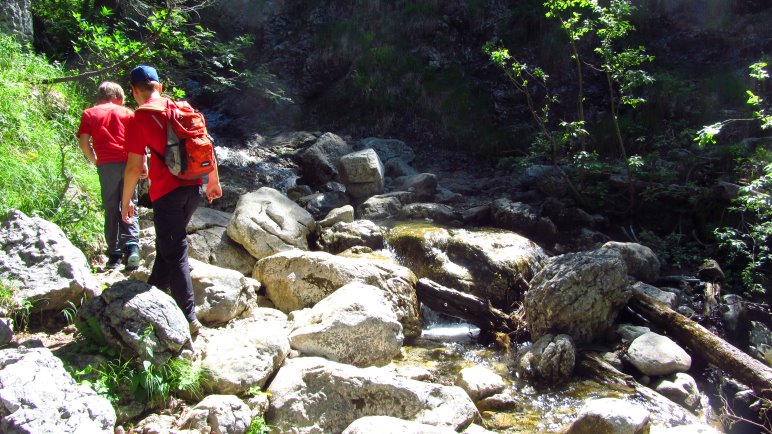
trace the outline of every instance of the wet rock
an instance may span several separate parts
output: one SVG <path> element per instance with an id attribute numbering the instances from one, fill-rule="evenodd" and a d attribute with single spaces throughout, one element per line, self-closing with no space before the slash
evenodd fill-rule
<path id="1" fill-rule="evenodd" d="M 523 353 L 519 355 L 518 363 L 516 367 L 519 374 L 524 377 L 543 384 L 552 385 L 562 384 L 569 380 L 574 368 L 576 357 L 576 349 L 573 341 L 570 336 L 546 334 L 538 340 Z"/>
<path id="2" fill-rule="evenodd" d="M 721 434 L 721 432 L 711 426 L 704 424 L 690 424 L 688 425 L 682 425 L 671 427 L 664 427 L 656 426 L 652 427 L 649 434 Z"/>
<path id="3" fill-rule="evenodd" d="M 577 419 L 565 430 L 565 434 L 644 434 L 648 432 L 650 421 L 650 414 L 644 407 L 617 398 L 603 398 L 590 401 L 583 406 Z"/>
<path id="4" fill-rule="evenodd" d="M 455 385 L 460 387 L 465 390 L 472 400 L 477 401 L 502 391 L 506 386 L 501 376 L 482 366 L 472 366 L 474 367 L 463 368 L 457 375 L 455 381 Z"/>
<path id="5" fill-rule="evenodd" d="M 700 393 L 696 382 L 694 378 L 687 374 L 678 372 L 671 377 L 663 380 L 656 385 L 655 390 L 675 402 L 687 408 L 694 410 L 700 405 Z"/>
<path id="6" fill-rule="evenodd" d="M 509 392 L 503 392 L 480 399 L 475 404 L 480 411 L 510 411 L 515 410 L 521 407 L 521 402 Z"/>
<path id="7" fill-rule="evenodd" d="M 368 220 L 357 220 L 352 222 L 340 222 L 336 223 L 331 227 L 323 228 L 320 232 L 318 243 L 320 248 L 325 251 L 336 254 L 355 246 L 362 246 L 370 248 L 374 250 L 382 249 L 384 242 L 383 230 L 373 222 Z"/>

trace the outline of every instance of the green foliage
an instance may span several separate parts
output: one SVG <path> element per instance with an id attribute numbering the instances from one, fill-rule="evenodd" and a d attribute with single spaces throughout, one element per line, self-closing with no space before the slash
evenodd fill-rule
<path id="1" fill-rule="evenodd" d="M 172 358 L 159 365 L 153 362 L 154 332 L 151 325 L 143 331 L 140 341 L 144 345 L 145 353 L 144 357 L 125 359 L 107 344 L 94 318 L 87 318 L 85 323 L 76 324 L 81 333 L 91 345 L 85 345 L 80 348 L 88 352 L 96 351 L 109 357 L 107 361 L 92 365 L 78 371 L 70 367 L 71 375 L 80 383 L 91 387 L 99 394 L 116 403 L 125 394 L 130 393 L 137 399 L 155 406 L 164 406 L 172 396 L 182 394 L 197 399 L 203 398 L 204 388 L 210 377 L 204 368 L 182 358 Z"/>
<path id="2" fill-rule="evenodd" d="M 661 236 L 649 231 L 643 231 L 638 235 L 641 243 L 651 248 L 656 254 L 660 261 L 673 267 L 680 269 L 687 269 L 701 263 L 706 259 L 704 247 L 698 244 L 683 234 L 678 232 L 671 233 Z"/>
<path id="3" fill-rule="evenodd" d="M 12 283 L 0 279 L 0 314 L 4 316 L 11 317 L 19 330 L 26 330 L 28 326 L 30 314 L 33 304 L 29 299 L 21 298 L 17 296 L 18 291 Z"/>
<path id="4" fill-rule="evenodd" d="M 103 220 L 99 199 L 99 185 L 96 171 L 81 154 L 74 136 L 85 101 L 77 88 L 71 84 L 46 87 L 31 84 L 37 79 L 62 75 L 62 70 L 50 65 L 43 58 L 27 52 L 10 37 L 0 34 L 0 136 L 0 215 L 15 208 L 27 214 L 40 217 L 58 224 L 73 243 L 90 256 L 98 252 Z"/>
<path id="5" fill-rule="evenodd" d="M 743 217 L 740 224 L 736 227 L 720 227 L 713 231 L 719 244 L 727 253 L 729 259 L 740 265 L 740 270 L 741 281 L 746 291 L 760 293 L 765 293 L 772 282 L 772 249 L 769 244 L 772 237 L 772 162 L 763 167 L 763 174 L 742 188 L 732 210 L 738 213 Z"/>
<path id="6" fill-rule="evenodd" d="M 257 417 L 253 418 L 250 424 L 245 433 L 246 434 L 267 434 L 271 432 L 270 427 L 266 423 L 262 415 Z"/>

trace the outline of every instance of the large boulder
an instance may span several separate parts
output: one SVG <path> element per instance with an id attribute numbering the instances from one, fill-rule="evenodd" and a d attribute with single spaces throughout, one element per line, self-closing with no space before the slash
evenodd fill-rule
<path id="1" fill-rule="evenodd" d="M 257 279 L 264 285 L 267 297 L 273 302 L 276 308 L 286 313 L 304 308 L 311 307 L 344 285 L 353 281 L 357 281 L 371 285 L 381 289 L 403 327 L 403 332 L 406 337 L 420 336 L 421 330 L 418 303 L 415 290 L 416 277 L 409 269 L 386 261 L 375 261 L 362 258 L 348 258 L 334 255 L 324 252 L 309 252 L 294 250 L 276 254 L 259 260 L 253 272 L 253 277 Z"/>
<path id="2" fill-rule="evenodd" d="M 648 247 L 637 243 L 627 243 L 610 241 L 604 244 L 601 248 L 615 251 L 621 254 L 625 262 L 628 272 L 628 274 L 646 283 L 652 283 L 656 281 L 659 276 L 660 270 L 660 263 L 658 258 L 654 252 Z"/>
<path id="3" fill-rule="evenodd" d="M 310 146 L 297 154 L 302 171 L 303 177 L 307 182 L 317 185 L 321 185 L 331 181 L 341 181 L 338 162 L 342 156 L 349 154 L 354 150 L 342 138 L 332 133 L 325 133 L 320 137 Z"/>
<path id="4" fill-rule="evenodd" d="M 354 201 L 360 201 L 372 196 L 383 193 L 384 185 L 385 170 L 383 165 L 376 152 L 372 148 L 348 154 L 342 157 L 339 161 L 343 181 L 345 184 L 349 194 Z"/>
<path id="5" fill-rule="evenodd" d="M 393 192 L 374 196 L 368 198 L 356 208 L 356 214 L 359 218 L 377 221 L 384 220 L 397 217 L 402 207 L 414 201 L 414 194 L 409 192 Z"/>
<path id="6" fill-rule="evenodd" d="M 545 252 L 533 242 L 513 232 L 497 230 L 478 230 L 450 229 L 423 223 L 410 223 L 395 226 L 386 237 L 401 263 L 414 271 L 419 278 L 428 278 L 448 287 L 488 299 L 498 308 L 508 307 L 510 302 L 519 298 L 527 283 L 542 267 L 547 258 Z"/>
<path id="7" fill-rule="evenodd" d="M 434 196 L 437 191 L 438 182 L 437 175 L 430 173 L 421 173 L 419 174 L 399 177 L 394 180 L 394 189 L 396 190 L 409 191 L 415 194 L 417 200 L 422 201 L 426 201 L 434 197 Z"/>
<path id="8" fill-rule="evenodd" d="M 64 368 L 62 362 L 45 348 L 0 349 L 0 432 L 8 434 L 72 433 L 85 434 L 113 434 L 116 417 L 115 411 L 107 399 L 98 395 L 92 389 L 77 384 Z"/>
<path id="9" fill-rule="evenodd" d="M 83 296 L 91 297 L 99 293 L 99 285 L 92 273 L 85 255 L 68 240 L 60 228 L 55 224 L 37 217 L 30 217 L 18 210 L 10 210 L 0 222 L 0 280 L 15 290 L 17 299 L 32 302 L 32 311 L 58 311 L 68 306 L 68 302 L 79 303 Z"/>
<path id="10" fill-rule="evenodd" d="M 311 308 L 293 312 L 289 315 L 293 325 L 289 336 L 291 347 L 306 356 L 320 356 L 335 361 L 362 367 L 374 365 L 384 365 L 400 354 L 403 341 L 402 327 L 381 289 L 359 282 L 352 282 L 340 288 Z"/>
<path id="11" fill-rule="evenodd" d="M 142 360 L 150 360 L 156 364 L 160 364 L 190 348 L 191 337 L 187 320 L 173 299 L 165 293 L 143 282 L 132 280 L 125 280 L 116 283 L 107 289 L 99 296 L 91 299 L 84 303 L 78 313 L 79 321 L 85 325 L 94 338 L 114 347 L 127 349 Z"/>
<path id="12" fill-rule="evenodd" d="M 557 233 L 557 228 L 550 218 L 541 216 L 537 209 L 526 203 L 518 202 L 514 202 L 505 198 L 501 198 L 493 201 L 490 207 L 490 216 L 493 226 L 517 232 L 527 236 L 532 236 L 546 240 L 551 240 Z"/>
<path id="13" fill-rule="evenodd" d="M 402 378 L 383 368 L 359 368 L 314 357 L 303 357 L 288 360 L 272 381 L 267 391 L 271 396 L 270 407 L 266 415 L 266 421 L 279 432 L 310 433 L 341 432 L 357 419 L 367 416 L 386 416 L 459 430 L 471 423 L 477 414 L 477 410 L 464 390 L 455 386 L 446 386 Z"/>
<path id="14" fill-rule="evenodd" d="M 260 288 L 259 282 L 237 271 L 218 267 L 190 259 L 190 272 L 194 293 L 194 300 L 196 307 L 196 315 L 198 319 L 210 324 L 223 324 L 240 315 L 252 307 L 256 305 L 257 293 Z"/>
<path id="15" fill-rule="evenodd" d="M 219 394 L 244 394 L 254 386 L 263 387 L 271 376 L 277 371 L 290 351 L 286 315 L 274 309 L 261 308 L 256 310 L 253 317 L 233 321 L 223 328 L 202 330 L 196 340 L 196 361 L 211 374 L 211 380 L 207 389 Z"/>
<path id="16" fill-rule="evenodd" d="M 359 147 L 363 149 L 373 149 L 378 155 L 381 161 L 385 164 L 394 159 L 398 159 L 408 164 L 414 161 L 416 157 L 414 150 L 402 141 L 395 139 L 386 139 L 374 137 L 368 137 L 360 141 Z"/>
<path id="17" fill-rule="evenodd" d="M 227 227 L 227 234 L 235 241 L 244 246 L 251 255 L 258 259 L 280 252 L 295 249 L 308 250 L 307 236 L 313 232 L 316 224 L 312 215 L 278 191 L 267 187 L 263 187 L 256 191 L 241 196 L 236 206 L 233 217 Z"/>
<path id="18" fill-rule="evenodd" d="M 525 314 L 531 331 L 531 338 L 534 342 L 547 333 L 562 333 L 571 336 L 577 345 L 591 342 L 602 335 L 613 323 L 619 312 L 627 303 L 631 295 L 628 283 L 625 265 L 619 254 L 603 250 L 567 254 L 551 258 L 544 267 L 530 282 L 530 288 L 526 293 L 524 299 Z"/>
<path id="19" fill-rule="evenodd" d="M 199 207 L 195 212 L 186 228 L 187 232 L 188 250 L 189 257 L 213 265 L 238 271 L 246 275 L 250 274 L 256 260 L 244 247 L 227 236 L 226 229 L 233 214 L 209 208 Z"/>
<path id="20" fill-rule="evenodd" d="M 7 0 L 0 3 L 0 32 L 7 34 L 15 35 L 18 41 L 22 43 L 31 43 L 33 40 L 33 16 L 31 8 L 32 0 Z"/>

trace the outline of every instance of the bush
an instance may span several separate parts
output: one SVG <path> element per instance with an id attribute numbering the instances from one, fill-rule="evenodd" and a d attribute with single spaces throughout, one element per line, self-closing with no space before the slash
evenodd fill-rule
<path id="1" fill-rule="evenodd" d="M 96 171 L 81 154 L 75 138 L 81 111 L 87 104 L 76 85 L 43 86 L 34 84 L 41 79 L 63 75 L 59 68 L 52 66 L 43 58 L 28 52 L 10 36 L 0 33 L 0 136 L 0 213 L 4 214 L 11 209 L 18 209 L 27 214 L 37 216 L 58 224 L 72 242 L 91 258 L 99 249 L 103 220 L 99 197 L 99 183 Z"/>

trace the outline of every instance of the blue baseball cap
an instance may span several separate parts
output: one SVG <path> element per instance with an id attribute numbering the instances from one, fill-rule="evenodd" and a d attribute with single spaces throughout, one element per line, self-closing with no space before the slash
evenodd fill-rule
<path id="1" fill-rule="evenodd" d="M 158 74 L 155 68 L 151 66 L 143 65 L 139 65 L 132 70 L 130 74 L 130 83 L 133 85 L 141 83 L 147 83 L 153 81 L 160 82 Z"/>

